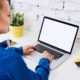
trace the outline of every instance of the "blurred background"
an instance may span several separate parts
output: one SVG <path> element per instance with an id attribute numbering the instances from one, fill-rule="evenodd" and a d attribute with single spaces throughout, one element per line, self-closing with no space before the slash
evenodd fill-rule
<path id="1" fill-rule="evenodd" d="M 37 31 L 40 29 L 43 17 L 46 16 L 53 18 L 54 18 L 68 22 L 78 25 L 80 25 L 80 0 L 8 0 L 10 4 L 11 8 L 11 13 L 14 12 L 19 12 L 24 13 L 25 23 L 25 31 L 27 30 L 31 30 L 36 31 L 37 28 Z M 80 31 L 79 29 L 79 33 L 77 38 L 80 38 Z"/>

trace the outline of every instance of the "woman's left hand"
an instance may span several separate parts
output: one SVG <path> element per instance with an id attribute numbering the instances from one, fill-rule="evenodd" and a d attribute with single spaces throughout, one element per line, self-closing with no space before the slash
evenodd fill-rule
<path id="1" fill-rule="evenodd" d="M 23 49 L 23 54 L 25 55 L 29 55 L 35 50 L 36 46 L 24 46 Z"/>

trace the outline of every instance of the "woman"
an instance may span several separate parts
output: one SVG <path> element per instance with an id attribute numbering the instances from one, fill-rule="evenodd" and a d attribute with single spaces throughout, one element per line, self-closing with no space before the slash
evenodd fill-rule
<path id="1" fill-rule="evenodd" d="M 40 61 L 38 66 L 36 67 L 35 72 L 34 72 L 29 69 L 28 68 L 23 60 L 21 56 L 24 55 L 28 55 L 32 53 L 34 51 L 35 47 L 36 46 L 28 46 L 17 48 L 12 47 L 14 48 L 7 48 L 6 49 L 7 45 L 2 43 L 0 45 L 0 80 L 48 80 L 49 70 L 49 65 L 51 60 L 52 62 L 53 56 L 48 53 L 47 51 L 43 52 L 43 57 Z M 10 14 L 10 8 L 8 3 L 7 0 L 0 0 L 0 34 L 5 33 L 8 31 L 8 27 L 10 23 L 10 17 L 9 12 Z"/>

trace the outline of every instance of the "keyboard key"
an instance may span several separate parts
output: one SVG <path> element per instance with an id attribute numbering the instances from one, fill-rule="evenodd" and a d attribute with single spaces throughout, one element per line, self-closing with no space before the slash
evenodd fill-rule
<path id="1" fill-rule="evenodd" d="M 36 46 L 36 51 L 40 52 L 41 53 L 42 53 L 47 50 L 49 52 L 56 58 L 54 59 L 58 59 L 64 55 L 56 51 L 46 47 L 40 44 L 37 45 Z"/>

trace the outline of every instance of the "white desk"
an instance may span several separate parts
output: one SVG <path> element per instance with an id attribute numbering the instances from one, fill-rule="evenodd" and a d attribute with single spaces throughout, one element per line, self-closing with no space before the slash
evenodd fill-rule
<path id="1" fill-rule="evenodd" d="M 53 71 L 50 72 L 49 80 L 80 80 L 80 68 L 79 70 L 73 62 L 73 61 L 75 58 L 79 58 L 80 56 L 80 40 L 78 39 L 77 38 L 76 42 L 73 52 L 70 58 L 57 68 Z M 37 41 L 38 33 L 34 31 L 32 31 L 24 33 L 24 36 L 21 38 L 17 39 L 10 36 L 9 33 L 4 35 L 0 35 L 0 41 L 7 38 L 7 39 L 11 39 L 17 42 L 21 45 L 28 45 L 33 44 Z M 33 62 L 29 59 L 25 57 L 24 58 L 25 62 L 27 63 L 28 67 L 34 71 L 35 67 L 36 67 L 36 63 Z"/>

